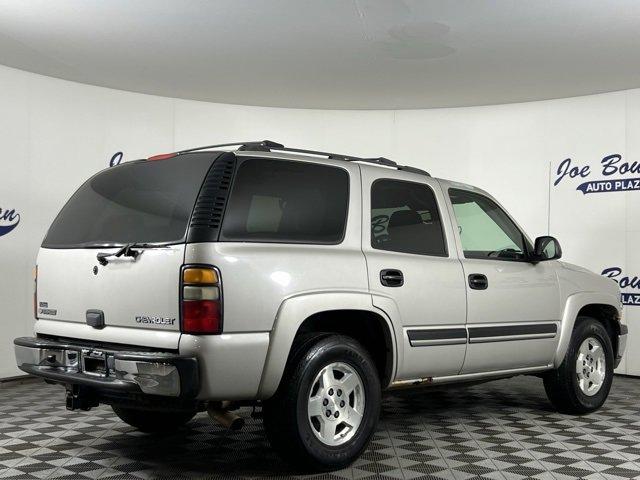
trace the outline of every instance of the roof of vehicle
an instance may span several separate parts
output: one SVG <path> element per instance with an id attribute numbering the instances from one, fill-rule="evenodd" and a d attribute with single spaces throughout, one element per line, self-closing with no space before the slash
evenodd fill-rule
<path id="1" fill-rule="evenodd" d="M 489 198 L 506 211 L 502 205 L 488 192 L 478 187 L 460 182 L 439 178 L 432 177 L 428 172 L 414 167 L 401 165 L 384 157 L 372 158 L 366 158 L 326 152 L 285 147 L 284 145 L 268 140 L 249 142 L 238 142 L 198 147 L 179 151 L 174 153 L 157 155 L 148 160 L 169 158 L 185 154 L 207 151 L 226 151 L 242 156 L 251 156 L 256 155 L 271 158 L 277 158 L 295 161 L 309 161 L 322 162 L 323 158 L 327 163 L 335 165 L 344 162 L 361 164 L 361 168 L 378 168 L 398 172 L 399 176 L 407 179 L 425 177 L 431 178 L 439 183 L 445 192 L 448 188 L 467 190 L 481 194 Z M 521 231 L 524 231 L 516 221 L 511 217 Z M 239 147 L 234 149 L 226 147 Z M 525 236 L 529 242 L 529 236 Z"/>
<path id="2" fill-rule="evenodd" d="M 262 154 L 266 152 L 282 152 L 281 157 L 296 160 L 301 160 L 305 158 L 311 157 L 315 158 L 322 157 L 332 160 L 337 160 L 351 162 L 360 162 L 422 175 L 430 176 L 429 172 L 410 166 L 400 165 L 389 159 L 382 157 L 371 158 L 328 152 L 286 147 L 282 144 L 268 140 L 261 141 L 239 142 L 211 145 L 187 149 L 170 154 L 158 155 L 149 159 L 159 159 L 205 150 L 221 149 L 227 147 L 239 147 L 233 151 Z"/>
<path id="3" fill-rule="evenodd" d="M 280 143 L 268 140 L 260 141 L 236 142 L 191 148 L 172 153 L 157 155 L 148 160 L 158 160 L 186 154 L 213 150 L 218 151 L 226 151 L 245 156 L 258 155 L 266 157 L 278 158 L 299 161 L 311 160 L 318 161 L 326 160 L 334 165 L 342 161 L 361 164 L 366 168 L 381 168 L 405 173 L 411 175 L 432 177 L 428 172 L 412 166 L 400 165 L 390 159 L 382 157 L 360 157 L 336 153 L 287 147 Z M 434 178 L 445 188 L 459 188 L 478 192 L 492 198 L 487 192 L 475 186 L 441 178 Z"/>

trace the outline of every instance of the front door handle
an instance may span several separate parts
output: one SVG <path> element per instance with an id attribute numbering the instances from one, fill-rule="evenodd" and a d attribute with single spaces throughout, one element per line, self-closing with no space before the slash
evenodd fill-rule
<path id="1" fill-rule="evenodd" d="M 487 277 L 483 274 L 470 274 L 468 277 L 469 288 L 476 290 L 484 290 L 488 288 L 488 281 Z"/>
<path id="2" fill-rule="evenodd" d="M 385 269 L 380 272 L 380 281 L 383 286 L 392 287 L 401 287 L 404 283 L 404 279 L 403 274 L 400 270 L 394 269 Z"/>

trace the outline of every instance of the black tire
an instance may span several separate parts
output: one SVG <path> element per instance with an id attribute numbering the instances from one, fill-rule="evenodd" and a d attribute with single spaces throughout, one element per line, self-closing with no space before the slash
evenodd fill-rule
<path id="1" fill-rule="evenodd" d="M 561 413 L 576 414 L 584 414 L 592 412 L 601 407 L 607 399 L 613 379 L 614 361 L 613 347 L 608 332 L 600 322 L 590 317 L 578 317 L 565 358 L 559 367 L 544 376 L 544 384 L 547 395 L 553 406 Z M 602 346 L 605 357 L 605 377 L 599 390 L 593 395 L 589 396 L 581 390 L 578 381 L 576 362 L 578 361 L 579 349 L 583 342 L 590 337 L 598 340 Z"/>
<path id="2" fill-rule="evenodd" d="M 345 335 L 324 335 L 306 337 L 295 343 L 277 393 L 263 405 L 264 425 L 270 443 L 285 461 L 304 471 L 329 471 L 346 467 L 359 457 L 367 446 L 374 431 L 379 417 L 381 398 L 381 389 L 377 371 L 374 363 L 367 351 L 355 340 Z M 362 419 L 349 440 L 339 446 L 331 446 L 324 443 L 314 433 L 312 423 L 308 416 L 308 399 L 317 376 L 326 366 L 336 363 L 344 364 L 356 371 L 361 381 L 365 399 Z M 338 395 L 337 389 L 332 395 Z M 333 408 L 338 409 L 338 403 Z"/>
<path id="3" fill-rule="evenodd" d="M 193 411 L 150 411 L 118 406 L 113 405 L 112 408 L 115 414 L 123 421 L 133 427 L 143 432 L 150 433 L 172 432 L 184 425 L 192 419 L 197 412 Z"/>

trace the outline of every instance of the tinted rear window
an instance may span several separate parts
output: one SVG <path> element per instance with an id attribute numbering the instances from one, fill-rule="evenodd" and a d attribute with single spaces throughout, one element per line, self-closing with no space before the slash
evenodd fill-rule
<path id="1" fill-rule="evenodd" d="M 221 240 L 238 241 L 335 244 L 342 241 L 346 224 L 349 194 L 349 178 L 347 172 L 340 168 L 309 163 L 267 159 L 247 159 L 239 166 L 222 226 Z"/>
<path id="2" fill-rule="evenodd" d="M 424 255 L 441 256 L 447 256 L 445 240 L 442 226 L 434 193 L 429 186 L 411 182 L 385 179 L 375 181 L 371 190 L 371 243 L 373 248 L 383 250 Z"/>
<path id="3" fill-rule="evenodd" d="M 196 198 L 205 176 L 212 163 L 212 155 L 187 155 L 173 159 L 150 162 L 132 162 L 108 169 L 94 176 L 79 188 L 63 208 L 51 226 L 43 243 L 43 247 L 54 248 L 79 248 L 95 246 L 120 245 L 134 242 L 157 243 L 178 243 L 183 241 Z"/>

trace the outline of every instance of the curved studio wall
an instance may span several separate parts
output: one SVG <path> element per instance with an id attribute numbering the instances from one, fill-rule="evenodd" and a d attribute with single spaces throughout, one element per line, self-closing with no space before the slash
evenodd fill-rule
<path id="1" fill-rule="evenodd" d="M 567 261 L 579 263 L 599 273 L 607 271 L 623 283 L 626 302 L 640 301 L 640 284 L 629 281 L 640 274 L 640 249 L 634 248 L 640 239 L 640 190 L 640 170 L 640 89 L 567 99 L 496 106 L 424 110 L 376 111 L 337 111 L 270 108 L 217 104 L 159 97 L 100 88 L 0 67 L 0 210 L 0 379 L 20 374 L 14 366 L 12 338 L 32 333 L 32 270 L 38 246 L 51 220 L 75 188 L 90 175 L 107 166 L 115 153 L 122 152 L 122 162 L 187 147 L 234 140 L 270 139 L 289 145 L 369 156 L 383 156 L 428 170 L 432 175 L 473 183 L 493 193 L 507 207 L 532 237 L 548 233 L 559 237 Z M 640 375 L 640 338 L 640 305 L 625 307 L 631 336 L 628 356 L 617 372 Z"/>

